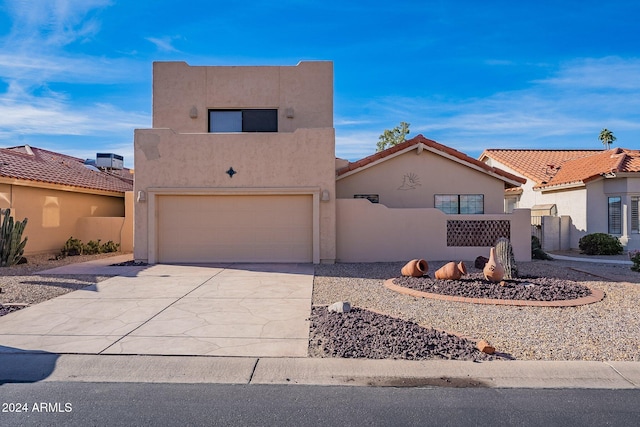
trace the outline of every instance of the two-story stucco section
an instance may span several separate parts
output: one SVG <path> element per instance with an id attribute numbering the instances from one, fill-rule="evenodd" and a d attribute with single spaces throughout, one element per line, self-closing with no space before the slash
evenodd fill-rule
<path id="1" fill-rule="evenodd" d="M 252 67 L 212 67 L 190 66 L 184 62 L 153 63 L 153 128 L 135 131 L 135 258 L 153 263 L 210 262 L 333 262 L 335 258 L 335 133 L 333 127 L 333 64 L 329 62 L 302 62 L 296 66 Z"/>

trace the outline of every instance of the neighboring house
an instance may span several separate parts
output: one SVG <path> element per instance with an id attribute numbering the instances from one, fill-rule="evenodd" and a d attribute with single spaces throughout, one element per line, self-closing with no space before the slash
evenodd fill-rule
<path id="1" fill-rule="evenodd" d="M 547 249 L 560 249 L 577 248 L 579 239 L 584 235 L 597 232 L 607 233 L 618 237 L 626 249 L 640 249 L 638 210 L 640 194 L 640 151 L 618 148 L 607 150 L 526 150 L 488 149 L 481 154 L 480 160 L 492 166 L 503 168 L 528 179 L 520 194 L 505 192 L 505 206 L 529 207 L 533 214 L 562 217 L 562 221 L 548 221 L 549 225 L 553 224 L 550 230 L 545 230 L 545 235 L 553 241 L 546 244 Z"/>
<path id="2" fill-rule="evenodd" d="M 240 67 L 220 66 L 190 66 L 183 62 L 159 62 L 153 64 L 153 128 L 135 130 L 135 259 L 152 263 L 271 262 L 397 261 L 420 257 L 436 260 L 451 258 L 468 259 L 490 254 L 488 249 L 501 235 L 512 239 L 517 260 L 530 260 L 529 209 L 507 215 L 502 212 L 504 189 L 520 186 L 526 180 L 485 164 L 421 136 L 352 164 L 335 158 L 335 134 L 333 126 L 333 64 L 329 62 L 302 62 L 295 66 Z"/>
<path id="3" fill-rule="evenodd" d="M 24 254 L 58 252 L 70 236 L 86 241 L 100 239 L 104 242 L 111 240 L 122 245 L 123 251 L 131 251 L 133 239 L 133 209 L 132 198 L 133 178 L 132 171 L 127 169 L 115 171 L 100 170 L 81 159 L 25 145 L 0 149 L 0 209 L 10 208 L 13 216 L 18 220 L 29 219 L 23 236 L 29 237 Z M 125 195 L 128 191 L 130 201 L 126 207 Z"/>
<path id="4" fill-rule="evenodd" d="M 351 163 L 338 160 L 337 169 L 336 196 L 338 200 L 337 222 L 338 226 L 338 260 L 373 261 L 396 261 L 416 254 L 433 259 L 472 259 L 487 252 L 484 248 L 492 246 L 498 237 L 511 237 L 517 259 L 530 260 L 529 210 L 512 215 L 503 214 L 504 189 L 518 188 L 527 181 L 521 177 L 487 165 L 458 151 L 419 135 L 398 145 Z"/>
<path id="5" fill-rule="evenodd" d="M 504 189 L 518 188 L 527 181 L 524 178 L 490 166 L 453 149 L 419 135 L 398 145 L 346 165 L 337 170 L 336 198 L 367 198 L 377 203 L 381 203 L 390 208 L 436 208 L 448 214 L 503 214 Z"/>
<path id="6" fill-rule="evenodd" d="M 247 262 L 333 262 L 335 258 L 335 136 L 333 125 L 333 62 L 302 62 L 295 66 L 248 67 L 222 66 L 190 66 L 183 62 L 158 62 L 153 64 L 153 129 L 135 130 L 135 258 L 153 263 L 210 262 L 242 261 Z"/>

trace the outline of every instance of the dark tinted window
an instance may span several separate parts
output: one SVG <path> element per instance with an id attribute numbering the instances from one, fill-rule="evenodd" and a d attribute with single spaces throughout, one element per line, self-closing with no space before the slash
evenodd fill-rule
<path id="1" fill-rule="evenodd" d="M 277 117 L 277 109 L 246 109 L 244 110 L 209 110 L 209 132 L 277 132 L 278 128 Z"/>

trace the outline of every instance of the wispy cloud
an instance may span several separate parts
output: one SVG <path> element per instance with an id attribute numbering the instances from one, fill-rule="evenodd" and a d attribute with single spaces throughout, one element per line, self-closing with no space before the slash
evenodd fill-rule
<path id="1" fill-rule="evenodd" d="M 141 65 L 127 58 L 112 58 L 76 53 L 68 47 L 73 43 L 84 43 L 96 35 L 102 27 L 96 13 L 112 4 L 110 0 L 71 0 L 33 1 L 11 0 L 5 2 L 5 9 L 12 23 L 11 31 L 0 39 L 0 80 L 6 84 L 6 90 L 0 90 L 0 140 L 13 144 L 18 140 L 47 136 L 53 139 L 59 136 L 91 136 L 110 137 L 116 140 L 131 141 L 133 128 L 149 126 L 149 117 L 144 113 L 127 111 L 96 99 L 92 102 L 79 101 L 60 88 L 60 84 L 91 84 L 99 86 L 136 80 L 136 75 L 141 75 Z"/>
<path id="2" fill-rule="evenodd" d="M 8 138 L 13 135 L 89 135 L 97 133 L 104 135 L 117 135 L 123 132 L 128 132 L 135 128 L 150 126 L 149 117 L 142 113 L 132 113 L 107 104 L 96 103 L 85 106 L 80 112 L 63 96 L 52 95 L 35 97 L 14 87 L 9 90 L 10 96 L 0 96 L 0 138 Z M 22 93 L 22 97 L 16 97 L 18 93 Z"/>
<path id="3" fill-rule="evenodd" d="M 145 39 L 150 42 L 154 44 L 158 50 L 165 52 L 179 52 L 179 50 L 172 45 L 175 40 L 183 39 L 179 36 L 165 36 L 160 38 L 156 37 L 146 37 Z"/>
<path id="4" fill-rule="evenodd" d="M 75 41 L 90 37 L 96 33 L 100 27 L 98 20 L 89 15 L 92 11 L 112 5 L 112 0 L 54 0 L 34 2 L 29 0 L 7 0 L 5 7 L 11 16 L 13 24 L 9 38 L 12 42 L 16 42 L 22 46 L 28 45 L 35 48 L 39 45 L 54 46 L 63 46 Z"/>
<path id="5" fill-rule="evenodd" d="M 597 146 L 597 134 L 604 126 L 613 129 L 617 135 L 637 133 L 640 129 L 640 58 L 625 58 L 610 57 L 575 60 L 560 65 L 555 73 L 544 79 L 532 81 L 528 86 L 517 90 L 494 93 L 487 97 L 462 99 L 422 98 L 381 98 L 368 105 L 370 124 L 354 130 L 337 123 L 337 134 L 347 136 L 337 138 L 337 151 L 347 154 L 353 160 L 373 153 L 378 136 L 388 125 L 390 117 L 411 123 L 411 136 L 420 133 L 461 150 L 469 150 L 474 153 L 488 147 L 539 147 L 554 140 L 554 145 L 567 148 Z M 632 146 L 638 139 L 626 139 L 625 145 L 619 137 L 621 145 Z M 347 124 L 352 118 L 342 117 Z"/>
<path id="6" fill-rule="evenodd" d="M 575 60 L 568 63 L 562 66 L 556 75 L 544 80 L 535 81 L 542 85 L 551 85 L 555 87 L 560 87 L 564 89 L 577 88 L 600 89 L 635 90 L 640 90 L 640 58 L 604 57 L 606 58 L 590 58 Z"/>

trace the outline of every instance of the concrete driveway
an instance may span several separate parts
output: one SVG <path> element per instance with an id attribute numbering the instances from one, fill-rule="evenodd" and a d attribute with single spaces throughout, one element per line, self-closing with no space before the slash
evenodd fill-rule
<path id="1" fill-rule="evenodd" d="M 7 315 L 0 318 L 0 353 L 41 351 L 62 354 L 192 355 L 270 357 L 307 357 L 309 324 L 314 268 L 309 264 L 164 265 L 113 267 L 108 265 L 120 261 L 116 257 L 56 268 L 38 274 L 120 274 L 102 282 Z"/>

